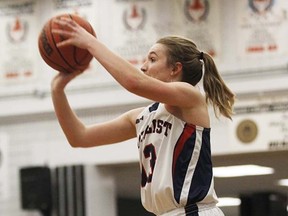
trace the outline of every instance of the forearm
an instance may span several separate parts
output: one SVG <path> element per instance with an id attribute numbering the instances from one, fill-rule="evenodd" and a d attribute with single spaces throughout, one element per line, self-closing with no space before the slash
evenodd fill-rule
<path id="1" fill-rule="evenodd" d="M 59 123 L 70 145 L 74 147 L 81 146 L 81 142 L 85 140 L 81 139 L 81 136 L 82 138 L 85 131 L 85 126 L 78 118 L 71 108 L 69 104 L 66 96 L 64 90 L 60 90 L 52 89 L 52 99 L 56 115 Z"/>
<path id="2" fill-rule="evenodd" d="M 144 79 L 145 79 L 145 76 L 133 65 L 126 60 L 121 57 L 110 50 L 103 44 L 99 41 L 95 40 L 88 45 L 88 50 L 97 60 L 113 77 L 116 81 L 129 91 L 133 93 L 134 89 L 138 87 L 140 82 Z"/>

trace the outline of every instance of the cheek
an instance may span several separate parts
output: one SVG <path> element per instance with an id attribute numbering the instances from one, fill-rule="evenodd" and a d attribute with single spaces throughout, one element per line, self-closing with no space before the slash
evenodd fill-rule
<path id="1" fill-rule="evenodd" d="M 168 81 L 170 78 L 169 73 L 167 69 L 167 67 L 159 66 L 160 65 L 155 66 L 153 65 L 149 67 L 145 74 L 157 79 L 164 81 Z"/>
<path id="2" fill-rule="evenodd" d="M 147 71 L 145 73 L 150 76 L 154 77 L 157 76 L 158 71 L 157 68 L 156 68 L 152 66 L 151 66 L 149 67 L 148 67 Z"/>
<path id="3" fill-rule="evenodd" d="M 154 77 L 162 81 L 166 82 L 170 80 L 170 77 L 167 71 L 166 70 L 162 70 L 160 71 L 156 71 L 158 72 L 154 74 Z"/>

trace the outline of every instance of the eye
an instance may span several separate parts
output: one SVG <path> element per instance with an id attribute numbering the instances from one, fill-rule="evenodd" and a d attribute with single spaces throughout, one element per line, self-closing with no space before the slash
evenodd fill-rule
<path id="1" fill-rule="evenodd" d="M 152 63 L 156 61 L 156 58 L 152 57 L 149 58 L 149 59 Z"/>

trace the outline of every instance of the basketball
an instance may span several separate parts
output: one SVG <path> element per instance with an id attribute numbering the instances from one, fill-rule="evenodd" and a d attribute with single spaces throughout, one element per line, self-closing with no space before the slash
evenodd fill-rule
<path id="1" fill-rule="evenodd" d="M 66 38 L 60 35 L 56 34 L 52 34 L 52 29 L 66 29 L 63 27 L 54 22 L 53 23 L 53 19 L 59 19 L 62 17 L 64 17 L 72 19 L 85 29 L 90 33 L 96 37 L 96 35 L 93 28 L 88 21 L 81 17 L 76 15 L 70 14 L 63 14 L 52 18 L 46 22 L 41 31 L 38 40 L 38 46 L 40 54 L 42 58 L 49 66 L 58 71 L 70 73 L 74 71 L 84 71 L 88 66 L 93 57 L 87 50 L 79 48 L 75 46 L 71 45 L 64 46 L 57 48 L 56 44 L 66 39 Z"/>

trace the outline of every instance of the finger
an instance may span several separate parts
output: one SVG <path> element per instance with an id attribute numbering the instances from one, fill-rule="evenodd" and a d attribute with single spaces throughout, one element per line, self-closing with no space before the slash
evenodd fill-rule
<path id="1" fill-rule="evenodd" d="M 52 20 L 53 26 L 52 24 L 52 29 L 65 29 L 67 31 L 74 31 L 74 25 L 67 22 L 67 20 L 61 20 L 58 18 Z"/>
<path id="2" fill-rule="evenodd" d="M 73 32 L 61 29 L 53 29 L 51 30 L 52 34 L 56 34 L 68 37 L 68 38 L 72 36 L 73 36 Z"/>
<path id="3" fill-rule="evenodd" d="M 71 38 L 73 35 L 73 33 L 65 30 L 57 29 L 53 29 L 51 30 L 52 34 L 57 34 L 67 38 L 68 39 L 66 39 L 62 41 L 57 42 L 56 45 L 57 47 L 61 47 L 66 46 L 70 44 L 71 44 L 72 41 Z"/>
<path id="4" fill-rule="evenodd" d="M 56 18 L 52 20 L 52 22 L 61 26 L 65 26 L 68 25 L 67 20 L 59 19 L 60 18 Z"/>
<path id="5" fill-rule="evenodd" d="M 73 30 L 78 25 L 74 20 L 66 18 L 67 17 L 60 17 L 60 20 L 59 18 L 53 19 L 53 23 L 55 23 L 63 27 L 65 27 Z"/>
<path id="6" fill-rule="evenodd" d="M 62 47 L 72 44 L 72 39 L 68 39 L 57 43 L 56 44 L 57 47 Z"/>

